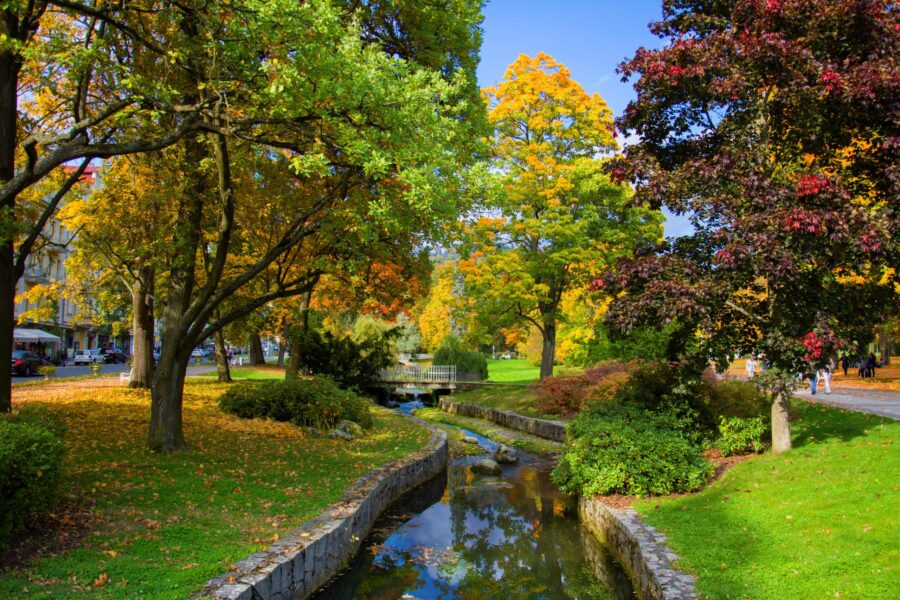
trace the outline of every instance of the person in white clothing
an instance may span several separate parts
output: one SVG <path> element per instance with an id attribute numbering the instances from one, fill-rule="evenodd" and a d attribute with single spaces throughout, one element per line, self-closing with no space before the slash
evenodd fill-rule
<path id="1" fill-rule="evenodd" d="M 833 372 L 835 365 L 833 360 L 829 357 L 827 364 L 819 370 L 819 379 L 823 381 L 826 394 L 831 394 L 831 389 L 830 384 Z"/>
<path id="2" fill-rule="evenodd" d="M 748 359 L 745 366 L 748 379 L 753 379 L 755 373 L 756 365 L 756 359 L 752 354 Z"/>

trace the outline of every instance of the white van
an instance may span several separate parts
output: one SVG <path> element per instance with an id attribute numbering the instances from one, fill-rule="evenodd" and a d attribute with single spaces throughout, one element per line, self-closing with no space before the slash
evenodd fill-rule
<path id="1" fill-rule="evenodd" d="M 100 350 L 101 349 L 88 349 L 86 350 L 79 350 L 75 353 L 74 362 L 77 365 L 81 364 L 102 363 L 104 362 L 104 357 Z"/>

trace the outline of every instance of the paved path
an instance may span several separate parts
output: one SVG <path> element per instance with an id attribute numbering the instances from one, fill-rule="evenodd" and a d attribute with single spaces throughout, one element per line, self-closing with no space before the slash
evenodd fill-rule
<path id="1" fill-rule="evenodd" d="M 833 386 L 831 394 L 825 394 L 824 389 L 820 388 L 815 396 L 811 395 L 808 387 L 798 390 L 795 395 L 800 398 L 832 405 L 844 408 L 900 420 L 900 392 L 882 390 Z"/>
<path id="2" fill-rule="evenodd" d="M 51 379 L 61 379 L 91 375 L 92 372 L 89 366 L 69 366 L 65 367 L 58 367 L 55 374 Z M 104 364 L 102 368 L 101 375 L 117 374 L 130 369 L 130 366 L 126 364 Z M 193 376 L 216 369 L 215 365 L 200 365 L 198 366 L 189 366 L 187 372 L 187 376 Z M 12 382 L 14 384 L 43 380 L 43 375 L 35 375 L 37 376 L 26 377 L 14 376 Z"/>

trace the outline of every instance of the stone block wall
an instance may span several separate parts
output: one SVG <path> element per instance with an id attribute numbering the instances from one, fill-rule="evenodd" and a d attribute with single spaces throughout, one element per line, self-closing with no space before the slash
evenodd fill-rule
<path id="1" fill-rule="evenodd" d="M 642 522 L 633 509 L 614 509 L 593 498 L 582 497 L 579 501 L 579 515 L 585 525 L 610 551 L 629 574 L 640 598 L 656 600 L 684 600 L 696 598 L 693 577 L 675 570 L 671 563 L 678 557 L 665 545 L 666 538 L 652 527 Z"/>
<path id="2" fill-rule="evenodd" d="M 564 442 L 566 437 L 566 424 L 560 421 L 549 420 L 527 417 L 513 412 L 480 406 L 474 404 L 453 402 L 450 398 L 440 398 L 439 407 L 446 412 L 484 419 L 508 428 L 526 432 L 542 438 L 560 442 Z"/>
<path id="3" fill-rule="evenodd" d="M 378 516 L 386 507 L 405 493 L 441 473 L 448 464 L 447 434 L 416 419 L 418 423 L 432 431 L 430 441 L 423 450 L 377 469 L 358 479 L 345 494 L 342 500 L 267 549 L 253 554 L 236 564 L 234 570 L 208 582 L 198 597 L 234 600 L 298 600 L 307 598 L 330 580 L 357 551 Z"/>

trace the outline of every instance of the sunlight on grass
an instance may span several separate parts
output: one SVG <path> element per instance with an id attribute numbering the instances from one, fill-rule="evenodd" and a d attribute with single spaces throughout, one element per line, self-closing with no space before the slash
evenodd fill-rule
<path id="1" fill-rule="evenodd" d="M 540 370 L 539 366 L 532 365 L 530 361 L 522 359 L 508 360 L 502 360 L 488 359 L 488 381 L 511 383 L 529 383 L 539 380 Z M 554 369 L 554 375 L 563 375 L 580 372 L 582 368 L 557 365 Z"/>
<path id="2" fill-rule="evenodd" d="M 198 379 L 185 386 L 185 431 L 191 450 L 170 455 L 154 455 L 145 448 L 149 408 L 149 393 L 120 387 L 62 387 L 40 392 L 40 400 L 13 399 L 18 406 L 28 402 L 45 406 L 59 414 L 67 425 L 68 458 L 62 492 L 80 503 L 93 503 L 94 520 L 81 547 L 54 557 L 39 558 L 24 567 L 5 574 L 0 583 L 0 597 L 15 597 L 27 589 L 29 597 L 185 598 L 249 553 L 264 548 L 340 498 L 348 485 L 367 471 L 421 448 L 428 440 L 429 432 L 391 411 L 375 408 L 375 428 L 363 438 L 349 443 L 307 434 L 289 424 L 236 418 L 219 412 L 215 400 L 228 386 Z"/>
<path id="3" fill-rule="evenodd" d="M 238 380 L 243 380 L 247 379 L 256 380 L 279 380 L 284 378 L 285 372 L 284 368 L 272 366 L 239 366 L 230 368 L 231 379 Z M 217 378 L 217 370 L 207 371 L 196 376 L 207 378 Z"/>
<path id="4" fill-rule="evenodd" d="M 897 544 L 896 509 L 900 504 L 900 453 L 896 452 L 900 436 L 899 422 L 798 401 L 793 411 L 795 449 L 783 455 L 767 454 L 733 467 L 714 485 L 694 495 L 646 500 L 635 505 L 648 521 L 669 536 L 671 546 L 682 558 L 680 565 L 699 576 L 698 591 L 711 598 L 888 598 L 900 588 L 900 548 Z"/>

